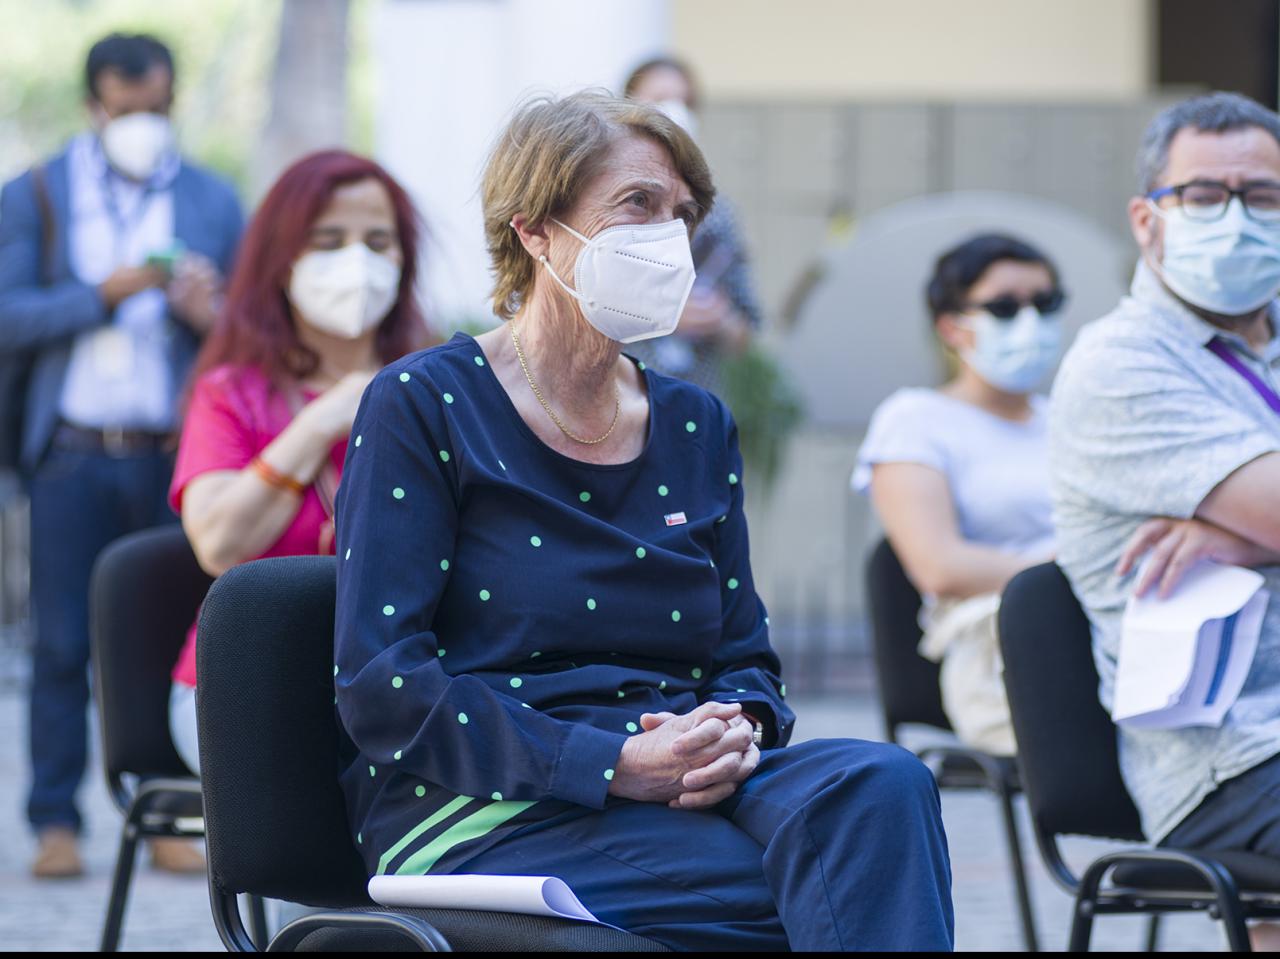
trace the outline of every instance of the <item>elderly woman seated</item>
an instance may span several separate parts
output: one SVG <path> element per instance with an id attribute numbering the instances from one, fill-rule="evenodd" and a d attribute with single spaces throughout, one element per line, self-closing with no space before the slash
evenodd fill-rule
<path id="1" fill-rule="evenodd" d="M 356 751 L 343 775 L 353 833 L 371 874 L 492 873 L 560 876 L 600 919 L 679 949 L 944 949 L 952 945 L 949 863 L 935 782 L 913 755 L 891 745 L 832 739 L 787 746 L 794 722 L 750 571 L 740 458 L 733 419 L 720 401 L 698 388 L 657 374 L 622 354 L 623 344 L 671 332 L 694 282 L 688 239 L 715 196 L 705 161 L 687 134 L 655 108 L 591 93 L 527 104 L 499 138 L 485 173 L 482 199 L 501 327 L 476 338 L 464 335 L 393 364 L 373 379 L 357 415 L 338 504 L 338 598 L 335 665 L 339 712 Z"/>

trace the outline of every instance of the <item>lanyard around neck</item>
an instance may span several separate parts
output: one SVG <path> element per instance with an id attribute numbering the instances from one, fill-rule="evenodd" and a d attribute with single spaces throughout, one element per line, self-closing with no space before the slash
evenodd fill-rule
<path id="1" fill-rule="evenodd" d="M 1273 411 L 1280 415 L 1280 396 L 1242 361 L 1222 337 L 1215 336 L 1205 347 L 1215 354 L 1244 378 L 1264 400 Z"/>

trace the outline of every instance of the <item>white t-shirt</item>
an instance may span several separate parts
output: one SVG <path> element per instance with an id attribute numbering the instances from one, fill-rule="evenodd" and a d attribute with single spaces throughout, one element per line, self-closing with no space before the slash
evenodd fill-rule
<path id="1" fill-rule="evenodd" d="M 1048 465 L 1048 400 L 1038 395 L 1031 398 L 1032 415 L 1026 422 L 1012 422 L 930 388 L 909 388 L 896 391 L 877 408 L 859 454 L 852 481 L 854 489 L 865 494 L 870 490 L 873 465 L 884 463 L 914 463 L 934 468 L 946 476 L 963 539 L 1031 558 L 1047 556 L 1054 548 Z"/>

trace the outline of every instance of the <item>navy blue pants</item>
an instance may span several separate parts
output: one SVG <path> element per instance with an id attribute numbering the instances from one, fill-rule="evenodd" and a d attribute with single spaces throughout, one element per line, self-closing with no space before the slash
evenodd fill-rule
<path id="1" fill-rule="evenodd" d="M 731 798 L 710 811 L 681 811 L 660 804 L 622 802 L 533 824 L 456 868 L 454 872 L 559 876 L 599 919 L 681 950 L 950 950 L 954 944 L 949 859 L 935 779 L 912 754 L 896 746 L 850 740 L 819 740 L 765 753 L 759 767 Z"/>
<path id="2" fill-rule="evenodd" d="M 89 644 L 89 580 L 94 561 L 105 546 L 120 536 L 177 519 L 165 503 L 172 470 L 172 456 L 158 452 L 116 458 L 105 454 L 54 449 L 42 462 L 30 482 L 31 550 L 31 585 L 35 622 L 35 638 L 30 706 L 30 739 L 32 782 L 27 811 L 34 830 L 57 824 L 79 830 L 82 821 L 74 799 L 86 765 Z"/>
<path id="3" fill-rule="evenodd" d="M 1161 846 L 1187 850 L 1240 851 L 1280 858 L 1280 757 L 1273 757 L 1219 786 L 1161 842 Z"/>

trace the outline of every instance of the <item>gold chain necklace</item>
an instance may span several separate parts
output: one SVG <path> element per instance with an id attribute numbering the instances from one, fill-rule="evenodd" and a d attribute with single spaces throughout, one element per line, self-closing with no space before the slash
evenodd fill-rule
<path id="1" fill-rule="evenodd" d="M 508 321 L 512 340 L 522 369 L 536 397 L 548 415 L 563 434 L 578 443 L 586 445 L 596 445 L 606 440 L 613 432 L 619 420 L 620 412 L 620 392 L 615 378 L 614 384 L 615 408 L 613 419 L 609 429 L 597 439 L 587 439 L 579 436 L 569 429 L 546 401 L 531 374 L 514 328 L 514 321 Z"/>

